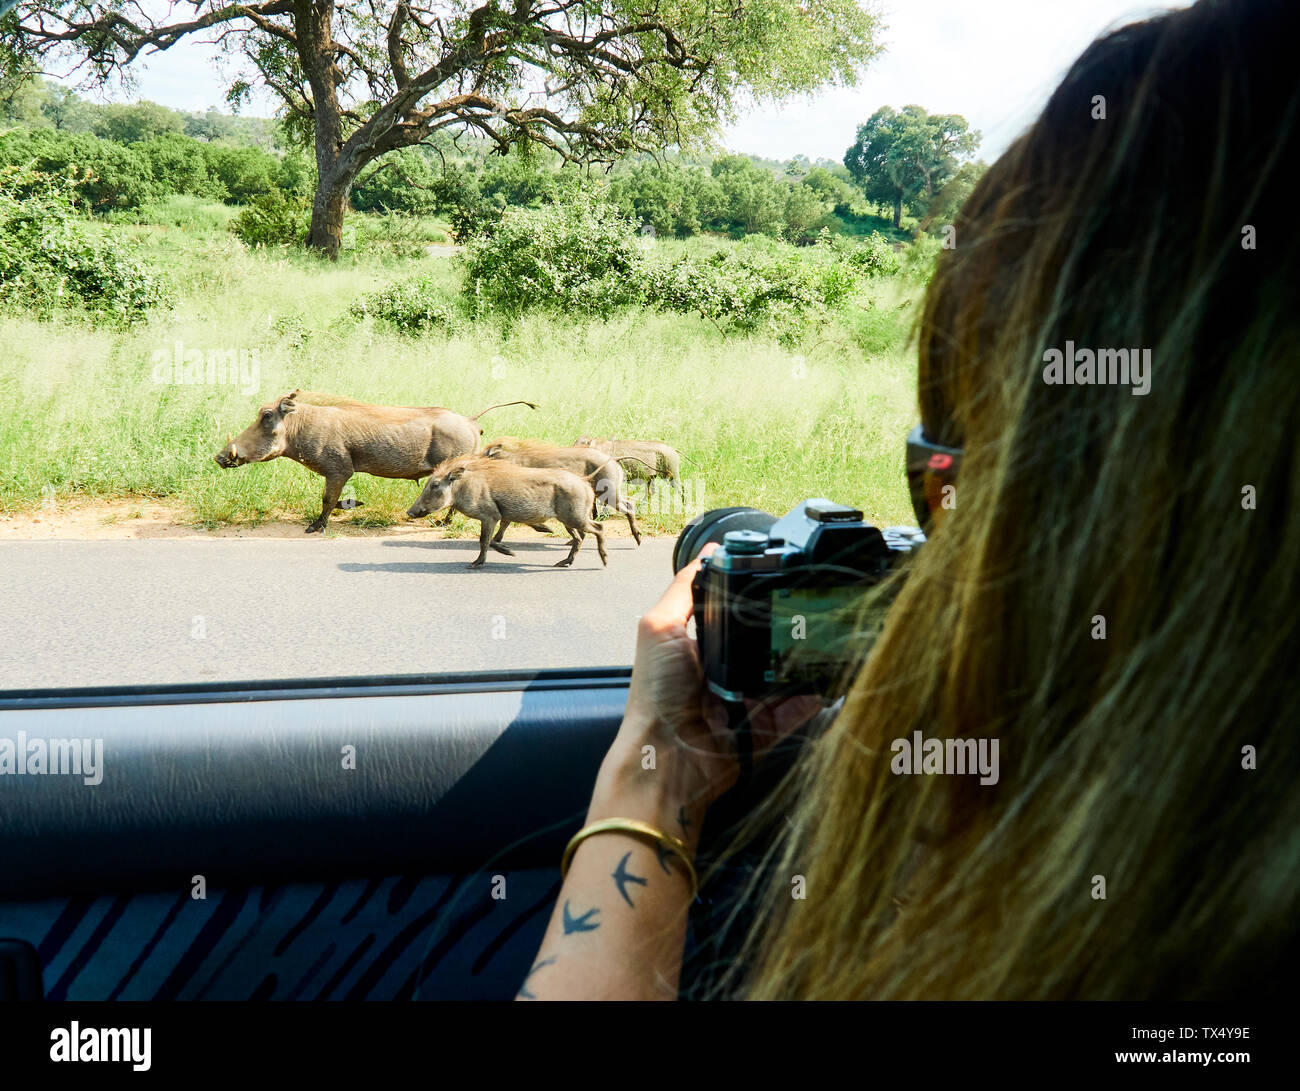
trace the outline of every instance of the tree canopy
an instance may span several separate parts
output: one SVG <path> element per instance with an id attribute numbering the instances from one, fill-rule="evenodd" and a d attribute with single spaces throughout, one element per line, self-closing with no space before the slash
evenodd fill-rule
<path id="1" fill-rule="evenodd" d="M 832 83 L 850 84 L 876 52 L 877 17 L 855 0 L 462 0 L 330 2 L 326 0 L 271 0 L 247 4 L 178 0 L 157 7 L 121 0 L 23 1 L 0 25 L 5 51 L 13 64 L 79 66 L 93 84 L 126 78 L 139 58 L 195 36 L 215 42 L 243 68 L 228 90 L 237 104 L 258 84 L 277 96 L 286 126 L 315 151 L 318 179 L 309 243 L 336 254 L 349 189 L 363 166 L 386 153 L 419 144 L 436 132 L 477 133 L 505 152 L 518 144 L 537 143 L 579 163 L 610 162 L 629 152 L 684 146 L 710 136 L 749 99 L 770 101 Z"/>
<path id="2" fill-rule="evenodd" d="M 962 161 L 976 153 L 981 137 L 978 131 L 972 130 L 964 117 L 954 114 L 930 114 L 918 105 L 907 105 L 899 112 L 888 106 L 881 107 L 858 130 L 856 140 L 845 154 L 844 163 L 852 176 L 861 183 L 868 199 L 892 205 L 894 213 L 894 226 L 899 228 L 904 205 L 923 214 L 933 200 L 960 169 Z"/>

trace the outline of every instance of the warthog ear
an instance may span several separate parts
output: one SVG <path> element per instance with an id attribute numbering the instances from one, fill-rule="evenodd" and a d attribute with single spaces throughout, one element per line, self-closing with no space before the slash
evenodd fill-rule
<path id="1" fill-rule="evenodd" d="M 296 410 L 295 398 L 298 392 L 296 390 L 285 397 L 279 402 L 278 410 L 282 415 L 286 415 Z"/>
<path id="2" fill-rule="evenodd" d="M 502 444 L 493 444 L 486 448 L 485 448 L 483 453 L 485 457 L 492 458 L 498 457 L 502 450 Z"/>
<path id="3" fill-rule="evenodd" d="M 466 473 L 466 467 L 462 465 L 457 467 L 448 473 L 444 483 L 449 484 L 461 478 Z"/>

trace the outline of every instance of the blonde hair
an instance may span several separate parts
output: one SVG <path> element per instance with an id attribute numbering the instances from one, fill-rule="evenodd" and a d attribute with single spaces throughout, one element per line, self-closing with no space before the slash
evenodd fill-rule
<path id="1" fill-rule="evenodd" d="M 1120 29 L 1086 50 L 1030 130 L 987 172 L 955 222 L 957 248 L 942 255 L 920 325 L 920 402 L 930 437 L 966 449 L 953 508 L 918 555 L 838 718 L 816 739 L 750 829 L 780 827 L 757 919 L 745 946 L 734 991 L 752 998 L 1133 998 L 1237 995 L 1267 980 L 1292 943 L 1300 900 L 1300 688 L 1295 684 L 1300 543 L 1300 263 L 1293 225 L 1297 96 L 1293 13 L 1279 0 L 1203 0 L 1194 7 Z M 1151 388 L 1048 385 L 1044 353 L 1066 345 L 1151 349 Z M 1000 782 L 981 786 L 976 777 L 892 773 L 892 739 L 998 739 Z M 791 898 L 792 876 L 805 876 L 806 898 Z"/>

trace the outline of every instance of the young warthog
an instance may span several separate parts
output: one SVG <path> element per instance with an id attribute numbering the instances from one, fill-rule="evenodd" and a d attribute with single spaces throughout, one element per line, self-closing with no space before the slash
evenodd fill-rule
<path id="1" fill-rule="evenodd" d="M 633 456 L 639 461 L 626 466 L 626 473 L 629 478 L 648 481 L 658 477 L 666 479 L 671 487 L 681 488 L 680 474 L 682 455 L 674 448 L 659 441 L 618 440 L 607 437 L 603 438 L 580 437 L 573 446 L 586 446 L 618 457 Z"/>
<path id="2" fill-rule="evenodd" d="M 520 403 L 536 409 L 532 402 L 516 401 L 488 407 L 471 418 L 440 407 L 396 407 L 372 405 L 346 398 L 296 390 L 262 407 L 253 423 L 216 453 L 215 462 L 224 469 L 286 456 L 325 477 L 322 512 L 305 530 L 309 533 L 323 530 L 349 478 L 357 471 L 381 477 L 419 481 L 446 459 L 476 451 L 483 432 L 477 418 L 496 408 Z"/>
<path id="3" fill-rule="evenodd" d="M 528 524 L 542 531 L 545 519 L 556 518 L 571 535 L 569 557 L 556 563 L 555 567 L 571 566 L 587 533 L 594 534 L 602 565 L 608 565 L 602 530 L 589 516 L 595 493 L 588 474 L 585 478 L 558 467 L 531 468 L 478 454 L 450 459 L 436 468 L 407 515 L 416 519 L 448 507 L 480 522 L 480 552 L 471 569 L 484 565 L 489 547 L 511 557 L 515 554 L 500 542 L 505 530 L 513 521 Z"/>
<path id="4" fill-rule="evenodd" d="M 581 476 L 595 479 L 595 495 L 598 500 L 626 516 L 636 543 L 641 544 L 641 535 L 635 519 L 634 505 L 625 490 L 625 475 L 616 457 L 589 447 L 561 447 L 540 441 L 504 436 L 489 443 L 482 452 L 487 458 L 500 459 L 525 467 L 563 469 Z"/>

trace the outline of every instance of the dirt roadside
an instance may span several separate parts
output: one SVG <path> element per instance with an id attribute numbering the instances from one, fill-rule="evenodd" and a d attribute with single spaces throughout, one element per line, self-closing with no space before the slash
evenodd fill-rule
<path id="1" fill-rule="evenodd" d="M 170 538 L 185 539 L 302 539 L 308 520 L 269 520 L 256 524 L 230 524 L 211 527 L 195 523 L 186 512 L 161 502 L 130 498 L 59 503 L 54 507 L 0 515 L 0 541 L 43 540 L 114 540 Z M 326 536 L 367 537 L 388 537 L 423 536 L 473 538 L 478 524 L 454 534 L 432 526 L 430 520 L 404 521 L 385 526 L 368 526 L 351 519 L 365 520 L 364 507 L 355 516 L 337 511 L 330 521 Z M 631 537 L 624 518 L 603 518 L 601 524 L 608 537 Z M 557 537 L 562 534 L 555 523 Z"/>

